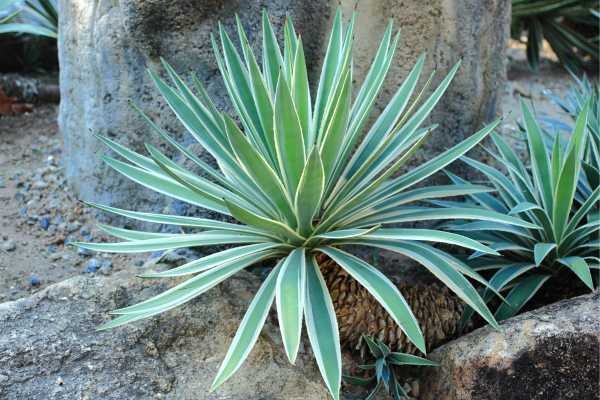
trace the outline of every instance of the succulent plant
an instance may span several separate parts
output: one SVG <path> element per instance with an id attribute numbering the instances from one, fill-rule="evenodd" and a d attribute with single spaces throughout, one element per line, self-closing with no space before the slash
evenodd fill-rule
<path id="1" fill-rule="evenodd" d="M 577 71 L 584 67 L 591 67 L 596 71 L 598 67 L 599 57 L 598 43 L 600 36 L 598 32 L 598 25 L 600 21 L 600 14 L 598 10 L 598 2 L 594 0 L 512 0 L 512 10 L 511 33 L 514 39 L 520 40 L 523 32 L 527 30 L 527 56 L 530 67 L 534 70 L 538 70 L 542 40 L 546 39 L 548 43 L 562 64 L 572 71 Z"/>
<path id="2" fill-rule="evenodd" d="M 489 283 L 491 288 L 485 288 L 482 295 L 488 301 L 494 297 L 494 291 L 507 294 L 495 312 L 495 319 L 503 320 L 516 314 L 538 291 L 547 280 L 566 270 L 571 271 L 574 278 L 579 279 L 592 291 L 594 287 L 591 269 L 600 267 L 598 255 L 600 220 L 598 210 L 600 195 L 600 188 L 596 187 L 578 204 L 577 191 L 584 164 L 583 159 L 590 136 L 586 127 L 589 115 L 590 102 L 584 104 L 578 115 L 574 130 L 564 144 L 557 135 L 550 152 L 545 144 L 542 130 L 528 106 L 522 101 L 521 105 L 531 166 L 527 168 L 510 146 L 499 136 L 493 133 L 492 138 L 497 152 L 490 152 L 507 171 L 507 175 L 492 167 L 463 156 L 465 162 L 485 175 L 496 189 L 497 197 L 488 193 L 469 195 L 469 199 L 459 206 L 480 210 L 492 210 L 519 218 L 539 227 L 534 229 L 483 221 L 470 222 L 460 221 L 451 222 L 446 228 L 482 242 L 501 253 L 501 258 L 478 252 L 470 256 L 470 265 L 478 272 L 492 273 Z M 466 181 L 454 175 L 449 174 L 455 184 L 464 185 Z M 445 207 L 456 207 L 457 203 L 435 202 Z M 463 321 L 468 320 L 472 314 L 472 310 L 466 312 Z"/>
<path id="3" fill-rule="evenodd" d="M 578 203 L 582 204 L 600 184 L 600 88 L 597 81 L 591 81 L 585 77 L 580 79 L 573 75 L 575 82 L 564 99 L 553 96 L 552 99 L 566 112 L 572 117 L 573 121 L 575 121 L 588 102 L 589 108 L 587 123 L 588 139 L 585 143 L 585 148 L 583 156 L 582 165 L 583 172 L 579 177 L 578 185 L 575 199 Z M 546 144 L 551 147 L 557 135 L 560 135 L 560 130 L 546 130 L 544 131 L 549 139 Z M 568 131 L 566 137 L 559 137 L 562 146 L 568 140 Z"/>
<path id="4" fill-rule="evenodd" d="M 375 363 L 358 366 L 362 370 L 375 370 L 375 376 L 368 378 L 349 376 L 344 376 L 345 381 L 351 384 L 363 386 L 369 386 L 375 384 L 374 388 L 364 400 L 370 400 L 374 399 L 378 392 L 384 387 L 391 395 L 394 400 L 400 400 L 409 398 L 407 393 L 397 377 L 394 368 L 404 366 L 417 366 L 438 367 L 437 363 L 424 358 L 409 354 L 397 352 L 392 352 L 388 346 L 383 342 L 375 337 L 365 336 L 362 338 L 367 345 L 371 354 L 375 359 Z"/>
<path id="5" fill-rule="evenodd" d="M 102 327 L 111 328 L 167 311 L 203 293 L 244 268 L 271 259 L 276 262 L 257 293 L 241 323 L 212 387 L 218 387 L 241 366 L 257 339 L 274 300 L 286 353 L 293 364 L 297 356 L 304 321 L 318 366 L 333 398 L 339 398 L 341 375 L 341 353 L 338 327 L 331 299 L 315 255 L 326 254 L 374 296 L 417 349 L 426 352 L 425 340 L 413 313 L 397 287 L 371 265 L 339 247 L 348 243 L 391 250 L 417 260 L 494 326 L 495 319 L 467 277 L 485 283 L 484 279 L 459 260 L 426 243 L 448 243 L 493 255 L 496 251 L 465 236 L 431 229 L 384 228 L 388 225 L 415 221 L 460 218 L 484 220 L 530 227 L 535 225 L 498 212 L 463 207 L 450 210 L 415 205 L 419 200 L 486 192 L 488 188 L 472 184 L 420 187 L 415 186 L 469 151 L 498 125 L 498 120 L 438 156 L 397 177 L 397 173 L 434 128 L 421 126 L 456 74 L 457 64 L 430 95 L 413 95 L 423 68 L 424 56 L 420 58 L 383 111 L 367 129 L 367 121 L 391 63 L 398 40 L 390 21 L 359 92 L 352 94 L 352 48 L 354 16 L 346 26 L 339 11 L 335 17 L 314 100 L 310 89 L 301 37 L 296 34 L 289 18 L 284 27 L 284 46 L 282 54 L 268 16 L 263 16 L 262 70 L 238 21 L 241 55 L 223 27 L 219 26 L 220 46 L 213 36 L 214 55 L 241 126 L 230 116 L 217 110 L 200 82 L 193 78 L 193 89 L 165 62 L 164 67 L 171 83 L 150 72 L 159 91 L 188 132 L 215 158 L 218 168 L 212 167 L 173 139 L 142 113 L 154 130 L 202 170 L 202 176 L 190 172 L 161 153 L 155 146 L 147 145 L 148 157 L 128 149 L 109 138 L 98 137 L 123 160 L 105 156 L 105 162 L 128 178 L 155 191 L 235 219 L 238 223 L 201 218 L 132 211 L 94 204 L 99 209 L 138 220 L 195 229 L 193 233 L 172 234 L 147 232 L 104 226 L 105 231 L 125 241 L 118 243 L 76 243 L 80 247 L 96 251 L 132 253 L 218 245 L 238 245 L 163 272 L 149 272 L 142 276 L 150 278 L 190 277 L 186 281 L 146 301 L 112 312 L 119 316 Z"/>

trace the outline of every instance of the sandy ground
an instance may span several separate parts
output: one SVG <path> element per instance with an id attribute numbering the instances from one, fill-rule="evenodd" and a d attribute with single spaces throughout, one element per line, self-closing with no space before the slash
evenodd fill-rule
<path id="1" fill-rule="evenodd" d="M 104 236 L 94 227 L 93 213 L 70 195 L 60 167 L 61 153 L 61 141 L 56 122 L 58 107 L 54 105 L 41 105 L 34 108 L 33 112 L 9 117 L 0 117 L 0 302 L 20 298 L 45 286 L 77 274 L 85 273 L 108 274 L 129 264 L 142 265 L 146 256 L 128 257 L 79 252 L 67 243 L 76 240 L 105 240 Z M 549 60 L 543 61 L 540 74 L 533 74 L 528 70 L 523 51 L 513 46 L 510 52 L 509 80 L 503 94 L 502 107 L 503 113 L 509 113 L 502 128 L 505 133 L 515 132 L 515 120 L 519 117 L 518 100 L 521 95 L 533 101 L 538 113 L 559 118 L 565 121 L 570 121 L 548 98 L 547 92 L 551 91 L 559 96 L 564 95 L 571 81 L 569 76 L 556 64 Z"/>

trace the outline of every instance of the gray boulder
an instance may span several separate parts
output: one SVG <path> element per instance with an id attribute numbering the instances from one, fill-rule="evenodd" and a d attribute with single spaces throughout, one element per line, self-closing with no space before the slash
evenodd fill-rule
<path id="1" fill-rule="evenodd" d="M 91 133 L 109 136 L 137 151 L 145 152 L 144 142 L 161 143 L 138 114 L 129 105 L 130 101 L 138 105 L 163 128 L 171 132 L 186 145 L 191 140 L 163 100 L 146 72 L 148 68 L 161 72 L 160 57 L 165 58 L 184 78 L 191 78 L 192 72 L 204 83 L 211 97 L 219 108 L 229 110 L 229 102 L 211 49 L 210 34 L 217 31 L 217 24 L 220 20 L 230 33 L 235 30 L 235 12 L 239 15 L 248 32 L 248 39 L 256 46 L 260 44 L 261 10 L 268 9 L 277 32 L 281 31 L 286 13 L 292 16 L 298 30 L 304 34 L 308 59 L 316 59 L 321 47 L 319 31 L 328 27 L 326 20 L 332 8 L 325 1 L 277 0 L 242 2 L 231 0 L 192 1 L 138 0 L 103 1 L 95 0 L 79 2 L 60 0 L 59 4 L 60 20 L 60 34 L 59 43 L 61 102 L 58 122 L 64 139 L 64 166 L 68 181 L 79 198 L 129 208 L 160 210 L 165 204 L 166 198 L 127 180 L 104 164 L 100 156 L 107 150 Z"/>
<path id="2" fill-rule="evenodd" d="M 100 156 L 105 150 L 91 133 L 98 133 L 112 137 L 136 150 L 143 151 L 143 142 L 157 142 L 145 123 L 128 105 L 129 100 L 135 102 L 162 126 L 186 142 L 187 137 L 150 82 L 145 68 L 159 69 L 159 57 L 165 57 L 183 77 L 196 73 L 220 108 L 227 110 L 229 104 L 212 53 L 209 37 L 221 20 L 229 31 L 234 28 L 234 14 L 238 13 L 249 33 L 249 40 L 257 49 L 260 44 L 260 12 L 265 7 L 271 16 L 279 33 L 286 15 L 292 16 L 305 44 L 313 82 L 320 65 L 335 8 L 340 2 L 347 16 L 356 4 L 358 9 L 355 55 L 357 83 L 362 81 L 389 17 L 404 34 L 377 109 L 381 109 L 422 52 L 428 53 L 423 82 L 433 69 L 439 72 L 432 83 L 436 84 L 456 61 L 463 60 L 461 69 L 433 117 L 433 121 L 442 124 L 424 150 L 417 155 L 417 161 L 428 158 L 475 131 L 496 114 L 500 88 L 504 80 L 504 63 L 510 15 L 510 0 L 494 0 L 475 2 L 469 0 L 405 1 L 333 1 L 269 0 L 245 2 L 230 0 L 195 1 L 137 0 L 105 1 L 94 0 L 79 2 L 61 0 L 58 5 L 61 15 L 59 44 L 61 99 L 59 123 L 65 144 L 65 173 L 78 198 L 121 206 L 159 210 L 165 205 L 165 198 L 154 194 L 110 171 L 101 161 Z"/>
<path id="3" fill-rule="evenodd" d="M 441 363 L 441 367 L 428 369 L 421 383 L 423 400 L 486 400 L 499 399 L 508 400 L 565 399 L 588 400 L 597 399 L 600 392 L 599 370 L 600 350 L 600 292 L 562 301 L 510 319 L 501 324 L 500 332 L 487 327 L 482 328 L 445 345 L 434 351 L 430 356 Z"/>
<path id="4" fill-rule="evenodd" d="M 274 317 L 269 320 L 249 358 L 235 376 L 212 394 L 208 390 L 248 304 L 258 286 L 258 278 L 248 273 L 242 272 L 188 304 L 160 316 L 109 331 L 97 332 L 95 328 L 108 318 L 107 311 L 145 299 L 167 288 L 168 283 L 143 280 L 126 271 L 108 277 L 77 277 L 51 286 L 26 299 L 0 304 L 0 398 L 9 400 L 26 399 L 236 399 L 326 399 L 327 393 L 312 357 L 304 349 L 294 367 L 286 359 Z"/>

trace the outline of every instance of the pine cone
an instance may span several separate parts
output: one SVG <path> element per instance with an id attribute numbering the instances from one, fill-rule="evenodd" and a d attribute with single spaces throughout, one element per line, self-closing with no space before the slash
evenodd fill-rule
<path id="1" fill-rule="evenodd" d="M 317 259 L 332 299 L 338 322 L 342 345 L 360 351 L 361 355 L 365 355 L 366 347 L 362 340 L 362 335 L 369 335 L 377 338 L 385 343 L 394 351 L 415 354 L 419 352 L 385 310 L 370 293 L 355 280 L 342 268 L 327 256 L 320 254 Z M 453 338 L 456 333 L 457 327 L 463 308 L 462 302 L 445 287 L 441 287 L 435 284 L 409 286 L 401 283 L 398 288 L 410 306 L 419 323 L 425 339 L 428 351 Z"/>

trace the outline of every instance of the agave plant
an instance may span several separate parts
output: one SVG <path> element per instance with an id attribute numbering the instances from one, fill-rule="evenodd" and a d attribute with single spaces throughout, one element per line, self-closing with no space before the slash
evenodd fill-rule
<path id="1" fill-rule="evenodd" d="M 371 354 L 375 359 L 375 363 L 358 366 L 362 370 L 375 370 L 375 376 L 370 378 L 366 378 L 350 376 L 344 376 L 344 380 L 351 384 L 363 386 L 371 386 L 375 383 L 374 388 L 364 400 L 372 400 L 382 388 L 385 388 L 394 400 L 400 400 L 409 398 L 401 383 L 396 376 L 394 367 L 407 366 L 418 366 L 436 367 L 440 365 L 425 358 L 409 354 L 396 352 L 392 352 L 386 344 L 376 338 L 365 336 L 364 340 L 368 347 Z"/>
<path id="2" fill-rule="evenodd" d="M 145 117 L 158 134 L 197 165 L 204 173 L 197 176 L 162 154 L 155 146 L 147 145 L 148 157 L 130 150 L 110 139 L 98 137 L 123 160 L 105 157 L 105 161 L 118 172 L 140 184 L 171 197 L 232 217 L 240 223 L 140 212 L 93 204 L 99 209 L 143 221 L 192 228 L 197 231 L 183 234 L 151 233 L 104 226 L 105 231 L 126 241 L 118 243 L 77 243 L 81 247 L 96 251 L 133 253 L 216 245 L 241 245 L 212 254 L 170 270 L 142 275 L 148 278 L 191 277 L 184 282 L 146 301 L 112 312 L 119 316 L 102 327 L 111 328 L 167 311 L 203 293 L 244 268 L 271 258 L 276 262 L 248 308 L 212 387 L 217 388 L 239 368 L 255 343 L 274 300 L 285 349 L 292 364 L 296 359 L 304 320 L 317 364 L 333 397 L 338 399 L 341 377 L 341 353 L 335 312 L 315 255 L 323 254 L 335 261 L 378 300 L 417 348 L 425 352 L 425 343 L 417 321 L 397 287 L 373 266 L 339 248 L 345 244 L 356 244 L 397 251 L 421 263 L 494 326 L 497 322 L 466 276 L 482 282 L 486 281 L 458 260 L 425 242 L 449 243 L 485 253 L 497 253 L 474 240 L 456 234 L 427 229 L 385 228 L 388 224 L 452 218 L 481 219 L 533 227 L 531 223 L 496 212 L 461 208 L 449 210 L 413 205 L 415 201 L 487 191 L 485 187 L 471 184 L 414 188 L 418 184 L 471 149 L 497 126 L 499 120 L 429 161 L 400 176 L 395 176 L 434 127 L 420 127 L 448 86 L 459 65 L 455 66 L 428 97 L 412 97 L 424 64 L 421 57 L 381 114 L 367 130 L 365 125 L 391 63 L 399 37 L 389 23 L 364 82 L 356 94 L 352 93 L 352 45 L 354 17 L 345 25 L 339 11 L 335 18 L 314 100 L 309 85 L 302 41 L 288 18 L 284 28 L 283 55 L 268 17 L 263 15 L 262 69 L 259 65 L 238 19 L 239 53 L 226 30 L 219 26 L 220 45 L 212 38 L 216 60 L 241 126 L 230 116 L 218 111 L 197 78 L 191 89 L 167 63 L 163 64 L 171 84 L 153 72 L 149 72 L 160 93 L 189 133 L 215 158 L 219 168 L 211 167 Z"/>
<path id="3" fill-rule="evenodd" d="M 574 122 L 585 106 L 589 102 L 590 112 L 588 113 L 587 128 L 589 136 L 586 145 L 583 156 L 582 164 L 583 172 L 579 178 L 576 196 L 577 202 L 581 204 L 585 201 L 600 184 L 600 88 L 597 82 L 591 82 L 586 78 L 580 79 L 573 75 L 575 82 L 566 97 L 563 100 L 553 95 L 552 99 L 566 112 L 572 117 Z M 553 131 L 545 131 L 550 139 L 546 142 L 549 146 L 556 140 L 557 130 Z M 569 138 L 559 138 L 560 142 L 565 142 Z"/>
<path id="4" fill-rule="evenodd" d="M 512 0 L 512 10 L 511 33 L 514 39 L 520 40 L 524 31 L 527 31 L 527 57 L 531 68 L 537 71 L 539 64 L 539 55 L 543 39 L 547 40 L 550 46 L 562 64 L 572 71 L 577 71 L 586 66 L 598 67 L 599 55 L 598 46 L 599 42 L 598 25 L 600 21 L 600 15 L 598 11 L 598 1 L 592 0 Z"/>
<path id="5" fill-rule="evenodd" d="M 451 222 L 448 228 L 482 242 L 501 253 L 502 258 L 480 253 L 471 254 L 471 266 L 477 271 L 493 271 L 489 283 L 491 288 L 484 290 L 483 297 L 488 301 L 493 298 L 493 289 L 501 293 L 509 291 L 504 300 L 495 312 L 495 319 L 503 320 L 516 314 L 538 291 L 546 281 L 566 269 L 593 291 L 594 286 L 591 270 L 600 268 L 598 254 L 600 223 L 598 211 L 600 188 L 596 187 L 576 208 L 576 193 L 588 136 L 586 126 L 589 114 L 589 102 L 585 104 L 578 115 L 574 130 L 564 147 L 557 136 L 550 153 L 544 143 L 542 131 L 529 108 L 522 101 L 521 105 L 531 164 L 530 168 L 526 167 L 506 142 L 496 134 L 491 135 L 497 152 L 490 152 L 507 170 L 508 176 L 493 167 L 463 156 L 466 163 L 484 174 L 497 191 L 497 198 L 487 193 L 471 195 L 462 206 L 480 210 L 490 210 L 514 216 L 543 228 L 532 229 L 485 221 L 469 222 Z M 457 176 L 449 174 L 455 184 L 462 185 L 466 182 Z M 439 206 L 454 207 L 455 203 L 436 202 Z M 465 313 L 463 321 L 468 320 L 473 313 L 471 309 Z"/>
<path id="6" fill-rule="evenodd" d="M 19 33 L 28 34 L 56 39 L 58 34 L 58 14 L 56 0 L 35 0 L 31 1 L 27 0 L 22 4 L 19 0 L 0 0 L 0 13 L 6 10 L 6 15 L 0 18 L 0 34 L 5 33 Z"/>

